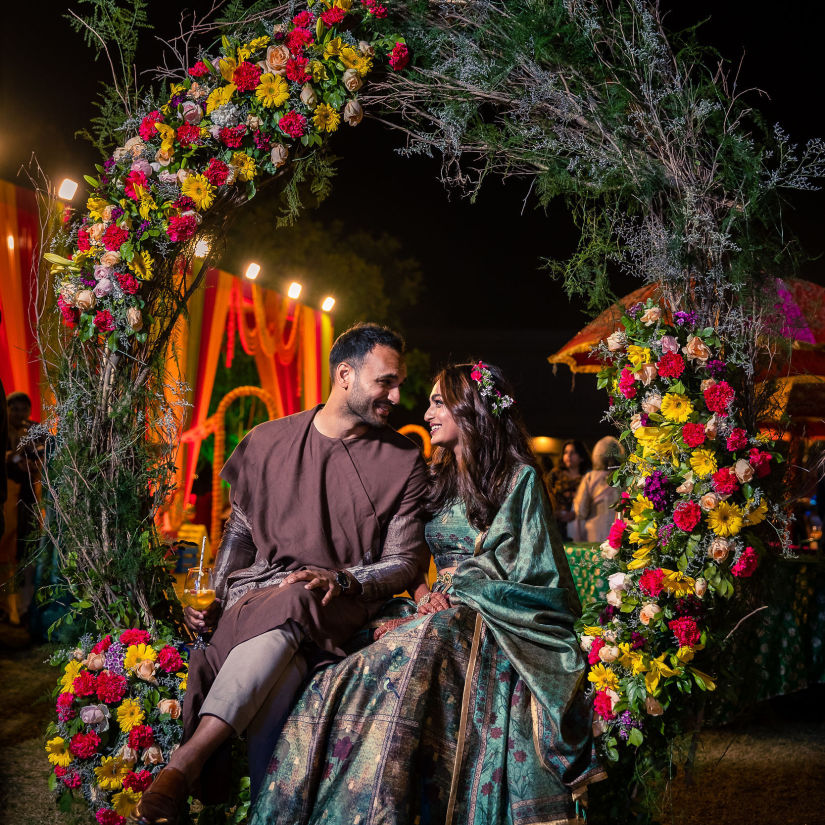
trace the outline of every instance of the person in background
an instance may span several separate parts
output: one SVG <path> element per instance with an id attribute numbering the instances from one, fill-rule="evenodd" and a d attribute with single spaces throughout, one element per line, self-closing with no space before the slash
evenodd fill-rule
<path id="1" fill-rule="evenodd" d="M 579 540 L 600 543 L 606 539 L 615 517 L 612 507 L 620 498 L 619 490 L 609 484 L 612 471 L 624 460 L 624 451 L 618 440 L 610 435 L 598 441 L 593 450 L 593 469 L 584 475 L 578 488 L 573 507 L 578 525 Z"/>
<path id="2" fill-rule="evenodd" d="M 548 475 L 547 484 L 554 506 L 554 513 L 562 538 L 577 541 L 583 540 L 578 534 L 578 528 L 573 507 L 574 499 L 583 475 L 591 469 L 590 458 L 583 444 L 577 440 L 569 440 L 564 443 L 558 464 Z"/>

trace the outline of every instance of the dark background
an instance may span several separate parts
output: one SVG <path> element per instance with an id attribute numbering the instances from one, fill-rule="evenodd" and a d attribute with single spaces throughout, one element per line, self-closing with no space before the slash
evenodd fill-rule
<path id="1" fill-rule="evenodd" d="M 365 120 L 357 129 L 341 129 L 332 150 L 342 158 L 333 194 L 314 214 L 323 221 L 336 219 L 399 237 L 406 253 L 420 260 L 425 280 L 422 298 L 415 307 L 397 307 L 409 344 L 431 353 L 433 369 L 450 360 L 480 358 L 501 364 L 516 386 L 516 396 L 532 433 L 592 440 L 609 430 L 599 421 L 606 402 L 590 375 L 572 377 L 565 366 L 555 374 L 545 359 L 590 320 L 581 307 L 568 301 L 561 287 L 541 267 L 541 258 L 564 258 L 574 247 L 577 234 L 562 204 L 554 204 L 548 212 L 537 210 L 528 195 L 526 182 L 489 179 L 474 205 L 440 185 L 438 159 L 404 158 L 393 152 L 401 137 Z M 4 11 L 0 52 L 0 178 L 26 185 L 17 172 L 34 152 L 49 177 L 80 179 L 99 159 L 89 145 L 73 136 L 93 115 L 90 103 L 107 71 L 104 61 L 97 61 L 63 17 L 66 4 L 31 0 Z M 680 29 L 703 20 L 700 41 L 715 47 L 733 70 L 739 65 L 739 89 L 753 88 L 748 100 L 765 113 L 768 122 L 780 122 L 798 143 L 820 134 L 825 68 L 823 57 L 824 7 L 799 1 L 767 6 L 741 0 L 683 2 L 662 3 L 669 29 Z M 822 262 L 825 196 L 815 193 L 789 193 L 786 219 L 811 259 L 803 265 L 799 275 L 825 284 Z M 153 2 L 149 11 L 158 35 L 173 32 L 185 2 Z M 150 67 L 157 63 L 157 49 L 148 30 L 138 64 Z M 399 412 L 396 421 L 421 419 L 423 400 L 412 413 Z M 262 284 L 283 289 L 276 273 L 262 273 Z M 613 286 L 618 295 L 638 285 L 629 279 Z"/>

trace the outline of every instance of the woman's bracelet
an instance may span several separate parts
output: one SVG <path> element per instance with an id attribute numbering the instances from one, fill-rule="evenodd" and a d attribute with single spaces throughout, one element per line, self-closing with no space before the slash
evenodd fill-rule
<path id="1" fill-rule="evenodd" d="M 431 593 L 427 592 L 419 599 L 417 603 L 417 607 L 421 607 L 425 604 L 429 603 L 431 599 Z"/>

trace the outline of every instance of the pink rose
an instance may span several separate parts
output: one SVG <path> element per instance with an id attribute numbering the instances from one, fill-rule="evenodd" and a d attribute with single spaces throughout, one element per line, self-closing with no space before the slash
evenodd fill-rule
<path id="1" fill-rule="evenodd" d="M 609 589 L 618 591 L 627 589 L 627 575 L 623 572 L 617 572 L 608 577 Z"/>
<path id="2" fill-rule="evenodd" d="M 134 160 L 131 166 L 131 171 L 135 172 L 140 172 L 148 178 L 153 174 L 152 168 L 148 161 L 141 157 Z"/>
<path id="3" fill-rule="evenodd" d="M 202 107 L 197 103 L 192 100 L 186 100 L 182 105 L 182 118 L 188 123 L 192 125 L 197 125 L 201 122 L 203 115 Z"/>
<path id="4" fill-rule="evenodd" d="M 90 654 L 87 660 L 86 665 L 89 670 L 95 672 L 103 670 L 105 666 L 105 655 L 101 653 Z"/>
<path id="5" fill-rule="evenodd" d="M 113 287 L 112 281 L 108 278 L 103 278 L 98 281 L 93 290 L 94 295 L 98 298 L 102 298 L 111 294 Z"/>
<path id="6" fill-rule="evenodd" d="M 674 336 L 666 335 L 661 338 L 660 344 L 661 343 L 663 353 L 678 353 L 679 347 L 677 339 Z"/>

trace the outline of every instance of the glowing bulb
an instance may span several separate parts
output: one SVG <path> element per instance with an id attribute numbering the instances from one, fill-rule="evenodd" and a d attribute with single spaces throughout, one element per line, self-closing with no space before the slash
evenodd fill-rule
<path id="1" fill-rule="evenodd" d="M 78 188 L 78 183 L 70 179 L 66 178 L 62 182 L 57 192 L 57 197 L 63 200 L 70 201 L 74 198 Z"/>
<path id="2" fill-rule="evenodd" d="M 207 240 L 202 238 L 198 240 L 195 246 L 194 252 L 194 256 L 197 258 L 203 259 L 208 255 L 210 250 L 210 246 Z"/>
<path id="3" fill-rule="evenodd" d="M 328 296 L 323 300 L 321 307 L 322 311 L 327 312 L 331 311 L 335 304 L 335 300 L 332 296 Z"/>
<path id="4" fill-rule="evenodd" d="M 249 264 L 245 273 L 245 277 L 250 280 L 254 280 L 260 272 L 261 268 L 258 264 L 253 262 Z"/>
<path id="5" fill-rule="evenodd" d="M 301 284 L 296 282 L 292 282 L 289 286 L 287 293 L 288 297 L 294 300 L 300 296 L 302 288 Z"/>
<path id="6" fill-rule="evenodd" d="M 15 237 L 10 233 L 7 237 L 7 243 L 9 251 L 13 253 L 15 246 Z"/>

